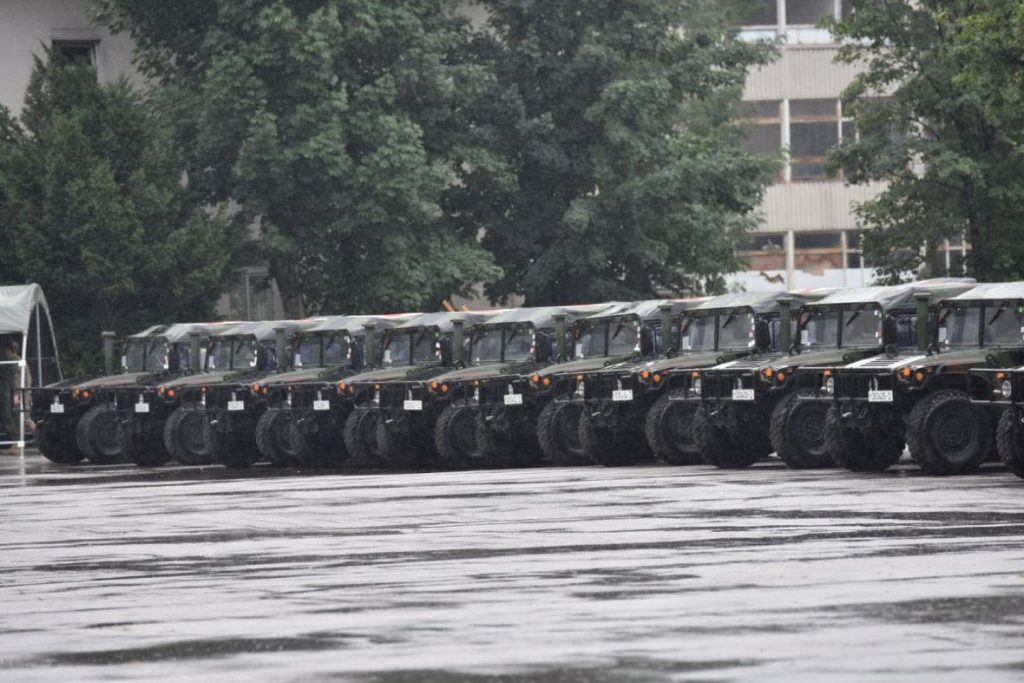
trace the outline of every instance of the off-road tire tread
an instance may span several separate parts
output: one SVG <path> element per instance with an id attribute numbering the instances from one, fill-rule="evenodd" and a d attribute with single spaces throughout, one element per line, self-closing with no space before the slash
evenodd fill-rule
<path id="1" fill-rule="evenodd" d="M 1016 477 L 1024 478 L 1024 430 L 1016 410 L 1011 408 L 1004 411 L 999 421 L 996 436 L 996 440 L 999 454 L 1002 461 Z"/>
<path id="2" fill-rule="evenodd" d="M 967 473 L 978 468 L 986 458 L 993 435 L 990 420 L 985 416 L 974 413 L 978 424 L 980 441 L 978 452 L 964 465 L 952 464 L 945 460 L 933 447 L 925 433 L 925 424 L 930 414 L 946 403 L 954 401 L 964 401 L 966 410 L 974 410 L 968 395 L 961 390 L 939 390 L 917 402 L 909 414 L 906 438 L 911 455 L 920 468 L 930 474 L 943 476 Z"/>
<path id="3" fill-rule="evenodd" d="M 692 438 L 692 429 L 693 417 L 699 410 L 699 406 L 689 401 L 671 401 L 667 395 L 662 395 L 654 403 L 648 411 L 645 421 L 644 434 L 648 444 L 656 458 L 668 464 L 680 466 L 698 465 L 704 462 L 700 452 Z M 666 420 L 670 419 L 672 410 L 682 409 L 689 411 L 691 439 L 690 443 L 671 443 L 665 432 Z"/>
<path id="4" fill-rule="evenodd" d="M 828 450 L 827 445 L 823 445 L 823 452 L 819 455 L 808 452 L 797 440 L 795 426 L 793 421 L 798 410 L 814 409 L 828 412 L 825 403 L 814 400 L 801 400 L 798 393 L 791 392 L 780 400 L 772 412 L 770 421 L 769 438 L 773 449 L 779 459 L 792 469 L 818 469 L 835 467 L 835 461 Z"/>
<path id="5" fill-rule="evenodd" d="M 827 449 L 837 466 L 855 472 L 873 472 L 884 471 L 898 462 L 904 450 L 904 440 L 899 422 L 894 422 L 874 431 L 870 435 L 860 428 L 843 425 L 837 406 L 832 406 L 826 415 L 824 435 Z"/>
<path id="6" fill-rule="evenodd" d="M 577 404 L 551 401 L 546 404 L 538 415 L 536 433 L 542 453 L 550 463 L 556 466 L 577 466 L 593 464 L 586 448 L 581 446 L 578 450 L 565 447 L 558 438 L 559 430 L 559 421 L 568 419 L 565 413 L 566 409 L 580 410 L 577 420 L 576 429 L 579 434 L 579 422 L 587 408 Z M 570 424 L 568 428 L 573 429 Z"/>

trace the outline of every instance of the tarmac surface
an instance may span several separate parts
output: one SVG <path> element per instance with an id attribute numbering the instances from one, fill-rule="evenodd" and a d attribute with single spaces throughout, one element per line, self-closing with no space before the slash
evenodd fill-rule
<path id="1" fill-rule="evenodd" d="M 1024 482 L 995 464 L 974 475 L 955 478 L 925 477 L 908 463 L 878 476 L 831 471 L 795 472 L 769 461 L 743 472 L 657 466 L 436 473 L 327 474 L 263 469 L 243 474 L 208 468 L 59 467 L 38 457 L 0 457 L 0 678 L 7 680 L 114 680 L 160 678 L 502 683 L 527 679 L 551 683 L 694 680 L 845 681 L 1022 680 L 1024 667 Z"/>

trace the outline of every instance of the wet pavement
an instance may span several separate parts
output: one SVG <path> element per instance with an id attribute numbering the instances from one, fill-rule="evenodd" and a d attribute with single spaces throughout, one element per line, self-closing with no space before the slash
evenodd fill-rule
<path id="1" fill-rule="evenodd" d="M 244 476 L 213 467 L 141 471 L 129 466 L 62 468 L 41 459 L 0 459 L 0 674 L 4 680 L 163 678 L 425 682 L 749 680 L 778 681 L 862 680 L 870 675 L 885 681 L 1020 680 L 1024 674 L 1024 482 L 994 464 L 971 476 L 939 479 L 920 475 L 909 463 L 877 476 L 832 471 L 792 472 L 771 461 L 737 473 L 702 467 L 587 468 L 412 474 L 322 474 L 264 469 Z"/>

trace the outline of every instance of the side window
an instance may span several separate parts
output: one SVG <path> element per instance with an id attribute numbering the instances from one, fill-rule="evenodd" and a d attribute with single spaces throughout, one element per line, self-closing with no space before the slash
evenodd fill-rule
<path id="1" fill-rule="evenodd" d="M 902 348 L 910 348 L 916 346 L 917 342 L 917 315 L 911 315 L 909 316 L 901 316 L 897 318 L 897 322 L 898 338 L 897 345 Z"/>
<path id="2" fill-rule="evenodd" d="M 781 319 L 775 318 L 770 321 L 769 325 L 771 340 L 771 350 L 778 351 L 781 345 Z"/>

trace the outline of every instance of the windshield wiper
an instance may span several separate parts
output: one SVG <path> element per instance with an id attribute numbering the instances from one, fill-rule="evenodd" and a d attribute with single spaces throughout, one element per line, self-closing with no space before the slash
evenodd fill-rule
<path id="1" fill-rule="evenodd" d="M 864 304 L 860 304 L 854 311 L 853 315 L 845 322 L 844 327 L 847 327 L 853 323 L 859 316 L 864 308 Z"/>
<path id="2" fill-rule="evenodd" d="M 729 315 L 726 320 L 721 326 L 723 330 L 736 319 L 738 315 L 734 313 Z"/>
<path id="3" fill-rule="evenodd" d="M 1007 304 L 1005 301 L 999 308 L 989 321 L 988 320 L 987 326 L 991 326 L 1002 314 L 1006 310 Z"/>

